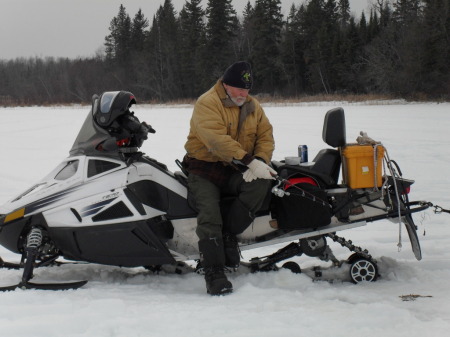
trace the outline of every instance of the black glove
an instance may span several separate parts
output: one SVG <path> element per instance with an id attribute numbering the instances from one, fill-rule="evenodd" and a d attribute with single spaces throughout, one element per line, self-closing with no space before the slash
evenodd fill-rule
<path id="1" fill-rule="evenodd" d="M 147 124 L 146 122 L 142 122 L 141 125 L 145 126 L 147 128 L 148 132 L 153 133 L 157 132 L 152 128 L 152 126 Z"/>

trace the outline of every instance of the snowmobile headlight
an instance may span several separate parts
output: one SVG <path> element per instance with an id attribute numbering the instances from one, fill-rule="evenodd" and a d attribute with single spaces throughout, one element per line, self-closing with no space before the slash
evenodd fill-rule
<path id="1" fill-rule="evenodd" d="M 6 215 L 6 216 L 3 223 L 6 223 L 20 218 L 24 216 L 25 212 L 25 208 L 21 208 L 21 209 L 15 211 Z"/>

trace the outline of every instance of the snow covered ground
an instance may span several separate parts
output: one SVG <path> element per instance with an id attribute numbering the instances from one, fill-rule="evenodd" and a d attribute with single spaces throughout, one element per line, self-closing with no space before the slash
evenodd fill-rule
<path id="1" fill-rule="evenodd" d="M 249 274 L 238 273 L 229 275 L 235 289 L 234 294 L 223 297 L 212 297 L 206 294 L 203 278 L 195 274 L 177 275 L 153 275 L 140 268 L 130 269 L 96 265 L 73 265 L 36 270 L 38 280 L 90 280 L 87 285 L 76 291 L 54 292 L 20 290 L 0 294 L 0 333 L 2 337 L 31 336 L 35 337 L 172 336 L 194 337 L 207 336 L 312 336 L 329 337 L 377 336 L 414 337 L 447 335 L 450 328 L 450 214 L 436 215 L 430 210 L 414 216 L 422 246 L 423 261 L 416 261 L 411 251 L 406 232 L 402 227 L 402 250 L 398 251 L 398 225 L 384 221 L 339 233 L 370 252 L 378 260 L 381 277 L 377 282 L 362 284 L 314 282 L 305 275 L 294 274 L 286 270 L 271 273 Z M 417 180 L 410 195 L 412 200 L 426 200 L 450 209 L 450 171 L 448 166 L 450 155 L 450 104 L 407 104 L 403 102 L 352 104 L 336 102 L 304 105 L 266 105 L 265 110 L 273 125 L 276 144 L 274 160 L 296 155 L 298 144 L 308 144 L 311 159 L 321 148 L 326 147 L 321 138 L 323 118 L 326 111 L 337 106 L 343 106 L 346 113 L 348 142 L 354 141 L 361 129 L 385 145 L 391 158 L 399 163 L 405 177 Z M 48 173 L 66 156 L 90 107 L 30 107 L 26 108 L 0 108 L 0 205 L 30 186 Z M 134 109 L 138 117 L 152 125 L 157 131 L 141 148 L 148 155 L 167 164 L 170 170 L 177 170 L 174 159 L 182 159 L 192 106 L 138 106 Z M 17 283 L 21 275 L 18 271 L 0 270 L 0 286 Z M 267 247 L 245 253 L 244 257 L 261 256 L 275 251 Z M 336 244 L 329 243 L 338 258 L 345 259 L 350 253 Z M 320 262 L 303 256 L 295 259 L 304 268 Z M 17 262 L 19 257 L 0 247 L 0 257 Z M 404 302 L 399 296 L 410 294 L 424 296 Z"/>

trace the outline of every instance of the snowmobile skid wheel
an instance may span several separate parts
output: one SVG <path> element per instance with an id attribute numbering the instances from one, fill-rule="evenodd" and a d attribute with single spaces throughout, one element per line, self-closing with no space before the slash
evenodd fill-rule
<path id="1" fill-rule="evenodd" d="M 354 258 L 351 262 L 350 272 L 350 276 L 353 283 L 368 282 L 372 282 L 376 280 L 378 275 L 378 269 L 375 262 L 369 259 L 363 258 Z"/>
<path id="2" fill-rule="evenodd" d="M 301 268 L 297 263 L 292 261 L 288 261 L 282 265 L 282 268 L 290 270 L 292 273 L 299 274 L 301 273 Z"/>
<path id="3" fill-rule="evenodd" d="M 303 253 L 308 256 L 311 257 L 318 257 L 322 255 L 325 251 L 327 247 L 326 238 L 323 236 L 314 236 L 316 237 L 312 237 L 300 240 L 300 247 Z"/>

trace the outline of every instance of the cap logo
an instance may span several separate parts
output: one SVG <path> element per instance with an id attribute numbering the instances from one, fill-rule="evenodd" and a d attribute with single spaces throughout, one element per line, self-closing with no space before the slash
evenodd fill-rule
<path id="1" fill-rule="evenodd" d="M 249 72 L 245 71 L 242 75 L 242 78 L 244 82 L 249 83 L 251 82 L 251 76 Z"/>

